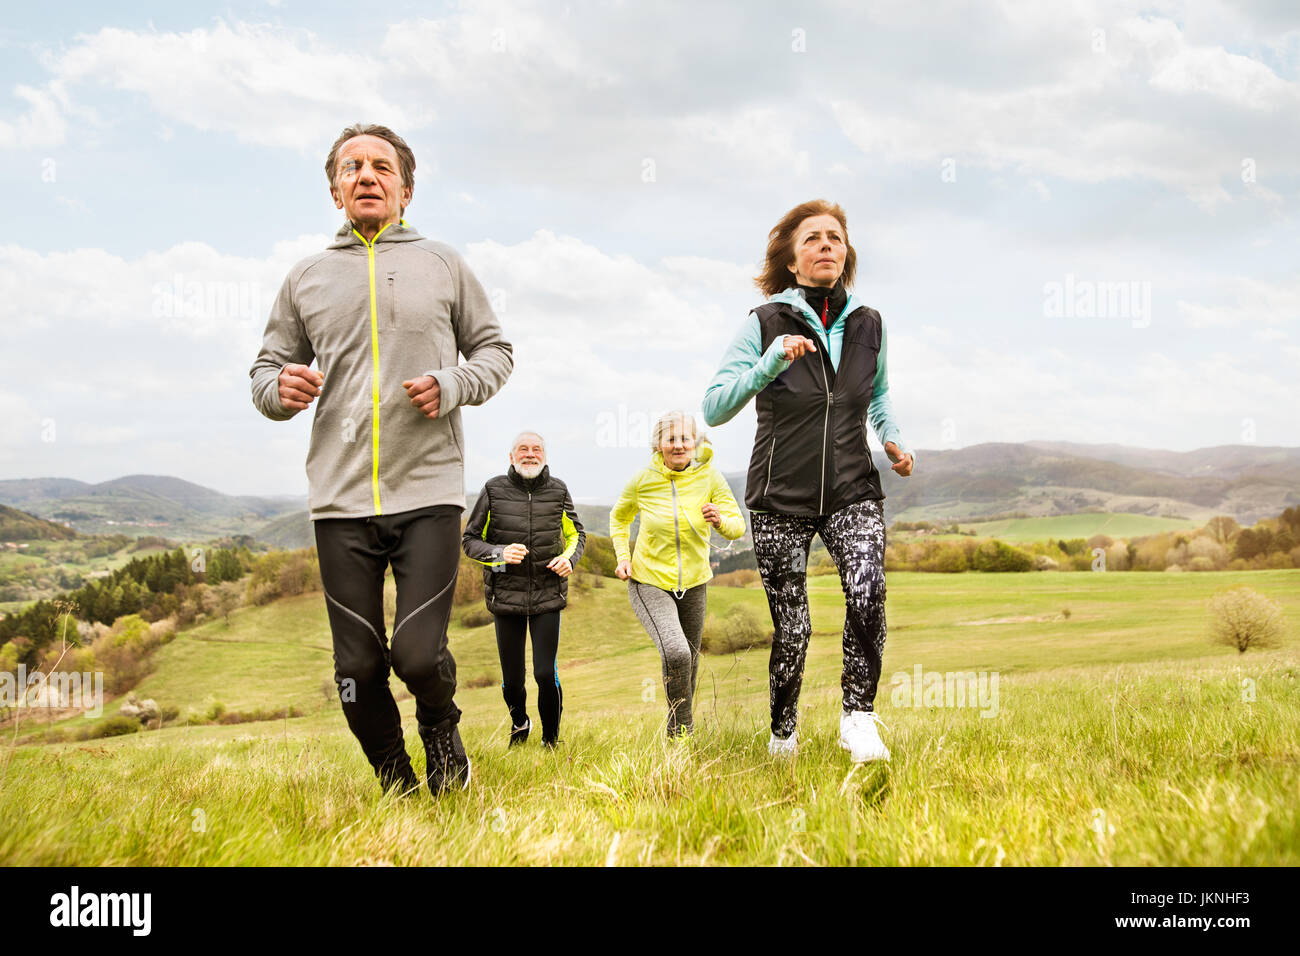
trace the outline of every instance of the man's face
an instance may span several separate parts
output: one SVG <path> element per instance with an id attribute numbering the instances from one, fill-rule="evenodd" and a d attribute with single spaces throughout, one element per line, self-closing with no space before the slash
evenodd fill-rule
<path id="1" fill-rule="evenodd" d="M 334 185 L 330 189 L 337 208 L 343 209 L 354 225 L 376 228 L 400 220 L 402 208 L 409 203 L 412 192 L 411 186 L 403 186 L 395 148 L 387 140 L 371 135 L 361 135 L 346 141 L 337 154 Z"/>
<path id="2" fill-rule="evenodd" d="M 523 436 L 516 445 L 511 454 L 511 461 L 521 476 L 531 479 L 537 476 L 546 462 L 545 451 L 539 436 Z"/>

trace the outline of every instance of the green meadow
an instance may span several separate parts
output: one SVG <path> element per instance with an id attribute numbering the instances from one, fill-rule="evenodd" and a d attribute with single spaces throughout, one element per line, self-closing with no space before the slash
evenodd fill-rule
<path id="1" fill-rule="evenodd" d="M 892 762 L 853 766 L 836 744 L 843 598 L 835 575 L 809 578 L 814 628 L 801 702 L 800 753 L 792 762 L 768 757 L 766 648 L 702 658 L 692 740 L 666 741 L 659 658 L 632 613 L 621 581 L 578 592 L 564 616 L 559 659 L 565 702 L 561 747 L 552 754 L 536 744 L 508 751 L 493 628 L 453 626 L 451 639 L 461 681 L 462 734 L 474 764 L 471 788 L 435 799 L 383 796 L 344 722 L 333 691 L 330 640 L 323 600 L 319 592 L 251 608 L 183 632 L 154 655 L 155 668 L 135 692 L 186 712 L 295 708 L 303 717 L 232 725 L 186 724 L 80 743 L 13 743 L 88 722 L 80 716 L 46 725 L 29 710 L 0 747 L 0 862 L 7 864 L 124 865 L 429 864 L 1296 865 L 1300 860 L 1300 643 L 1300 570 L 1196 573 L 889 574 L 889 635 L 877 704 Z M 1291 630 L 1283 647 L 1241 654 L 1209 643 L 1206 601 L 1214 592 L 1243 582 L 1283 604 Z M 909 700 L 892 680 L 922 672 L 988 672 L 997 676 L 996 708 L 940 706 Z M 767 615 L 762 589 L 714 587 L 708 593 L 711 614 L 743 603 Z M 415 766 L 422 771 L 411 700 L 394 680 Z"/>
<path id="2" fill-rule="evenodd" d="M 1122 513 L 1079 513 L 1055 516 L 1007 519 L 982 522 L 961 522 L 963 530 L 973 530 L 978 537 L 996 538 L 1010 542 L 1087 538 L 1100 534 L 1123 539 L 1183 530 L 1191 531 L 1202 526 L 1204 521 Z"/>

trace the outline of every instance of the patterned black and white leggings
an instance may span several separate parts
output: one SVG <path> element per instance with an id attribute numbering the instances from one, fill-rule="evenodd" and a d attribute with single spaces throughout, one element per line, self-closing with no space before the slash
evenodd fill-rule
<path id="1" fill-rule="evenodd" d="M 784 739 L 796 730 L 798 701 L 811 629 L 807 592 L 807 561 L 814 534 L 819 534 L 839 572 L 846 603 L 846 619 L 843 634 L 843 664 L 842 683 L 844 712 L 873 710 L 886 638 L 884 553 L 885 525 L 882 500 L 864 499 L 830 514 L 815 516 L 792 515 L 769 512 L 751 512 L 751 524 L 755 553 L 775 629 L 769 665 L 772 733 Z"/>

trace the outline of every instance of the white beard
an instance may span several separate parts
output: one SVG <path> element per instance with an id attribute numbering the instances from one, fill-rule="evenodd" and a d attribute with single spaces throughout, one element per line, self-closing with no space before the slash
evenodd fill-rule
<path id="1" fill-rule="evenodd" d="M 527 466 L 516 464 L 514 469 L 523 477 L 529 479 L 535 478 L 540 472 L 544 466 L 544 463 L 533 466 Z"/>

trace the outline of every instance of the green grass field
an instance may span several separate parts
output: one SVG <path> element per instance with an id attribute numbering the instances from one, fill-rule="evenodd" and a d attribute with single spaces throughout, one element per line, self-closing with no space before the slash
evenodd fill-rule
<path id="1" fill-rule="evenodd" d="M 893 761 L 854 767 L 836 746 L 843 599 L 834 575 L 810 578 L 814 631 L 801 704 L 801 752 L 793 763 L 768 758 L 766 649 L 701 661 L 694 740 L 673 744 L 661 738 L 664 709 L 658 657 L 633 616 L 621 582 L 579 594 L 565 614 L 559 656 L 566 705 L 561 749 L 550 754 L 534 744 L 509 752 L 492 627 L 453 630 L 465 743 L 474 762 L 470 791 L 406 802 L 382 796 L 327 687 L 333 666 L 323 600 L 318 593 L 248 610 L 184 633 L 156 654 L 157 667 L 136 692 L 185 710 L 218 700 L 231 710 L 296 705 L 304 718 L 226 726 L 182 726 L 98 741 L 0 748 L 0 862 L 7 864 L 803 864 L 1294 865 L 1300 861 L 1300 656 L 1293 625 L 1300 617 L 1300 570 L 1172 575 L 1108 573 L 989 575 L 889 575 L 889 637 L 878 703 Z M 1240 582 L 1281 601 L 1294 630 L 1283 648 L 1243 655 L 1207 643 L 1205 598 Z M 926 671 L 997 671 L 997 715 L 970 708 L 898 706 L 890 677 L 919 665 Z M 711 613 L 744 602 L 767 614 L 762 590 L 712 587 Z M 399 702 L 417 769 L 422 768 L 409 697 Z M 40 727 L 27 716 L 22 736 Z"/>
<path id="2" fill-rule="evenodd" d="M 1010 542 L 1016 542 L 1058 539 L 1088 538 L 1097 534 L 1126 539 L 1169 531 L 1192 530 L 1200 527 L 1205 523 L 1191 520 L 1122 513 L 1082 513 L 1077 514 L 980 522 L 960 522 L 962 530 L 973 530 L 978 537 L 998 538 Z"/>

